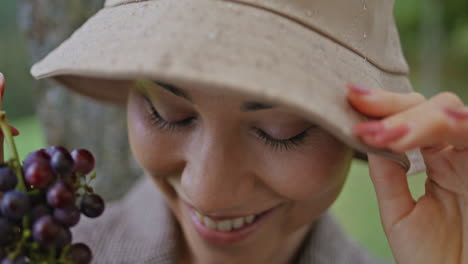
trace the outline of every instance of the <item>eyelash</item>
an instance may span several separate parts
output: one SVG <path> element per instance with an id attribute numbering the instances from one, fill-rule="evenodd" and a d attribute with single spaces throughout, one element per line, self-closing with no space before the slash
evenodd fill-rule
<path id="1" fill-rule="evenodd" d="M 277 139 L 272 137 L 261 129 L 255 128 L 254 129 L 256 136 L 263 140 L 265 144 L 271 147 L 275 150 L 293 150 L 304 142 L 305 138 L 309 135 L 309 130 L 313 127 L 309 127 L 302 132 L 290 138 L 286 139 Z M 162 130 L 166 130 L 172 132 L 185 128 L 191 125 L 195 119 L 195 117 L 191 117 L 180 121 L 174 122 L 170 122 L 162 118 L 156 110 L 149 101 L 149 99 L 145 98 L 150 110 L 149 109 L 149 113 L 152 123 Z"/>
<path id="2" fill-rule="evenodd" d="M 151 104 L 149 113 L 152 123 L 162 130 L 166 130 L 170 132 L 173 132 L 179 129 L 187 127 L 192 124 L 192 123 L 195 119 L 195 117 L 191 117 L 180 121 L 174 122 L 170 122 L 162 118 L 156 110 Z"/>
<path id="3" fill-rule="evenodd" d="M 309 135 L 309 131 L 310 127 L 298 134 L 297 135 L 287 139 L 277 139 L 272 137 L 268 134 L 266 133 L 262 130 L 255 128 L 255 134 L 261 139 L 269 146 L 276 150 L 293 150 L 304 142 L 305 138 Z"/>

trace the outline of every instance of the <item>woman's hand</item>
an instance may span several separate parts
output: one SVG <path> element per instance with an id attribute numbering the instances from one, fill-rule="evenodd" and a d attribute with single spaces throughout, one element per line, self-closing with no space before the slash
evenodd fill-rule
<path id="1" fill-rule="evenodd" d="M 417 93 L 401 94 L 349 85 L 348 100 L 354 107 L 365 115 L 381 118 L 381 121 L 364 122 L 356 125 L 355 132 L 365 143 L 376 147 L 387 148 L 400 153 L 420 147 L 427 169 L 428 178 L 425 185 L 425 194 L 416 201 L 412 198 L 408 185 L 405 169 L 395 162 L 373 154 L 368 154 L 370 173 L 377 195 L 383 227 L 395 259 L 400 264 L 468 264 L 468 110 L 459 97 L 452 93 L 443 92 L 428 99 Z"/>
<path id="2" fill-rule="evenodd" d="M 5 87 L 5 80 L 4 76 L 0 71 L 0 109 L 2 109 L 3 95 L 4 97 Z M 0 162 L 3 162 L 4 160 L 4 156 L 3 145 L 4 139 L 3 134 L 0 129 Z M 19 135 L 19 131 L 15 128 L 12 126 L 10 126 L 11 131 L 13 136 L 15 136 Z"/>

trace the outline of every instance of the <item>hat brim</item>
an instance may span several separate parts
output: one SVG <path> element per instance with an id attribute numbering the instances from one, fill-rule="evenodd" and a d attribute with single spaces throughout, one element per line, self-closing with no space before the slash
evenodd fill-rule
<path id="1" fill-rule="evenodd" d="M 352 126 L 358 122 L 367 119 L 348 104 L 346 97 L 346 83 L 352 83 L 399 92 L 411 92 L 411 86 L 406 75 L 386 72 L 379 69 L 360 56 L 323 35 L 293 20 L 265 10 L 242 4 L 219 1 L 161 0 L 138 2 L 103 9 L 91 18 L 67 40 L 31 68 L 31 74 L 38 79 L 50 77 L 66 86 L 83 94 L 105 101 L 123 103 L 132 80 L 145 78 L 170 83 L 175 80 L 179 83 L 203 85 L 217 89 L 227 89 L 265 98 L 270 101 L 293 107 L 353 148 L 364 153 L 371 152 L 383 155 L 396 161 L 408 169 L 411 163 L 405 155 L 367 146 L 352 134 Z M 420 171 L 424 167 L 421 161 L 414 161 L 410 172 Z"/>

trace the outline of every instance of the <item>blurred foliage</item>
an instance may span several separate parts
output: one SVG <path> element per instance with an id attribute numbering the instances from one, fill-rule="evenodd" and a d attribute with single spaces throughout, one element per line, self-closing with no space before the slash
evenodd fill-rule
<path id="1" fill-rule="evenodd" d="M 46 147 L 45 137 L 41 128 L 40 121 L 33 115 L 29 116 L 10 121 L 9 122 L 20 131 L 20 135 L 15 137 L 15 143 L 17 147 L 17 150 L 21 160 L 24 160 L 29 153 L 35 150 Z M 5 155 L 7 158 L 12 156 L 9 148 L 5 148 Z"/>
<path id="2" fill-rule="evenodd" d="M 21 116 L 31 115 L 35 108 L 32 91 L 33 83 L 33 79 L 29 73 L 29 64 L 26 44 L 23 36 L 19 30 L 16 21 L 16 1 L 6 0 L 8 1 L 0 1 L 0 71 L 5 75 L 6 83 L 5 97 L 3 101 L 3 108 L 7 113 L 9 118 L 17 118 Z"/>
<path id="3" fill-rule="evenodd" d="M 461 96 L 465 103 L 468 103 L 468 77 L 465 66 L 468 62 L 468 1 L 464 0 L 446 0 L 441 2 L 441 22 L 442 34 L 441 39 L 442 43 L 441 54 L 441 59 L 442 89 L 455 92 Z M 425 94 L 424 87 L 419 87 L 418 84 L 420 64 L 425 62 L 421 58 L 421 47 L 423 39 L 420 34 L 421 30 L 421 24 L 423 17 L 423 7 L 428 2 L 421 0 L 406 1 L 404 0 L 396 0 L 394 12 L 399 30 L 404 52 L 408 60 L 412 70 L 412 79 L 416 89 Z"/>

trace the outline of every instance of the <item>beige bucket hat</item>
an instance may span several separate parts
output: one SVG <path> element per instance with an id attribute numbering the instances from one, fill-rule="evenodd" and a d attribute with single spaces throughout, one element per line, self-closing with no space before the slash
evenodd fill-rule
<path id="1" fill-rule="evenodd" d="M 350 106 L 346 99 L 346 84 L 351 83 L 403 93 L 412 91 L 408 76 L 408 66 L 402 53 L 398 34 L 393 15 L 393 0 L 148 0 L 107 0 L 104 7 L 79 28 L 73 35 L 31 68 L 31 73 L 36 79 L 50 78 L 77 92 L 104 101 L 116 103 L 124 103 L 127 92 L 136 79 L 144 79 L 201 85 L 215 89 L 233 90 L 261 97 L 293 107 L 350 146 L 359 151 L 362 158 L 366 152 L 377 153 L 397 161 L 408 170 L 408 175 L 425 169 L 419 150 L 403 155 L 365 145 L 351 133 L 354 123 L 367 119 Z"/>

